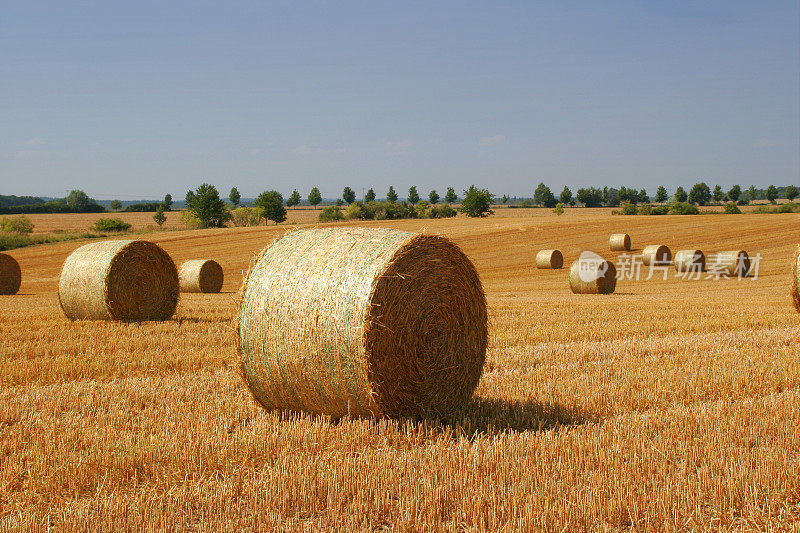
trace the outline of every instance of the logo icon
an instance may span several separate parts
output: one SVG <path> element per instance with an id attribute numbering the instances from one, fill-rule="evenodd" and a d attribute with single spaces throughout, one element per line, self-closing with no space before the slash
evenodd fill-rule
<path id="1" fill-rule="evenodd" d="M 581 280 L 586 283 L 591 283 L 604 276 L 608 268 L 608 264 L 602 256 L 590 251 L 582 251 L 577 262 L 578 268 L 578 275 Z"/>

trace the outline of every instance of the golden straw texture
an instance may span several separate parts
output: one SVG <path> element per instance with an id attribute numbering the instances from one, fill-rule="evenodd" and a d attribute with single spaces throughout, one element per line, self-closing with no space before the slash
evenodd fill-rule
<path id="1" fill-rule="evenodd" d="M 705 271 L 706 261 L 705 254 L 700 250 L 679 250 L 674 254 L 673 263 L 678 272 L 701 272 Z"/>
<path id="2" fill-rule="evenodd" d="M 642 261 L 645 266 L 659 266 L 670 265 L 672 261 L 672 255 L 670 249 L 664 245 L 648 245 L 643 249 L 642 256 Z"/>
<path id="3" fill-rule="evenodd" d="M 464 406 L 473 393 L 482 372 L 488 340 L 486 301 L 476 269 L 460 249 L 446 238 L 385 229 L 349 228 L 307 229 L 288 234 L 264 251 L 245 280 L 239 313 L 238 335 L 242 372 L 256 399 L 268 409 L 284 409 L 336 416 L 414 416 L 449 413 Z"/>
<path id="4" fill-rule="evenodd" d="M 18 292 L 21 282 L 21 270 L 17 261 L 11 256 L 4 253 L 0 253 L 0 295 L 12 295 Z"/>
<path id="5" fill-rule="evenodd" d="M 615 265 L 611 262 L 605 260 L 596 262 L 589 262 L 579 259 L 571 265 L 569 276 L 570 286 L 573 293 L 578 294 L 612 294 L 615 290 L 617 281 Z"/>
<path id="6" fill-rule="evenodd" d="M 630 236 L 626 233 L 622 234 L 612 234 L 609 239 L 609 243 L 611 251 L 631 251 L 631 241 Z"/>
<path id="7" fill-rule="evenodd" d="M 182 265 L 179 270 L 180 292 L 201 293 L 219 293 L 222 287 L 224 277 L 222 268 L 215 260 L 209 260 L 198 259 L 185 261 Z"/>
<path id="8" fill-rule="evenodd" d="M 796 311 L 800 312 L 800 260 L 800 247 L 798 247 L 793 255 L 792 268 L 791 294 L 794 307 Z"/>
<path id="9" fill-rule="evenodd" d="M 63 264 L 58 291 L 60 304 L 66 316 L 73 319 L 148 320 L 165 320 L 170 318 L 174 312 L 178 298 L 178 273 L 170 256 L 154 243 L 143 241 L 115 240 L 87 244 L 74 251 Z"/>
<path id="10" fill-rule="evenodd" d="M 743 250 L 720 251 L 713 255 L 714 272 L 718 274 L 730 276 L 745 276 L 749 273 L 751 262 L 746 251 Z"/>
<path id="11" fill-rule="evenodd" d="M 536 256 L 536 266 L 540 269 L 561 269 L 563 265 L 563 254 L 558 250 L 540 250 Z"/>

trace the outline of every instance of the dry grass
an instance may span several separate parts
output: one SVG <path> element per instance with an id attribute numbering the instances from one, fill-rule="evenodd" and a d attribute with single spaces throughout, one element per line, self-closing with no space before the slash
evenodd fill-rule
<path id="1" fill-rule="evenodd" d="M 55 292 L 61 261 L 81 243 L 62 243 L 12 251 L 24 270 L 20 295 L 0 297 L 0 526 L 81 530 L 89 527 L 223 530 L 328 528 L 365 530 L 480 529 L 653 530 L 706 529 L 793 530 L 800 519 L 800 375 L 797 316 L 788 293 L 792 254 L 797 241 L 797 215 L 740 215 L 734 232 L 727 217 L 612 217 L 602 212 L 568 210 L 560 219 L 537 211 L 499 209 L 495 217 L 483 220 L 403 221 L 371 225 L 445 233 L 477 264 L 492 316 L 486 368 L 472 404 L 462 416 L 438 422 L 343 420 L 266 413 L 257 406 L 236 370 L 233 293 L 254 255 L 278 230 L 264 227 L 157 234 L 158 242 L 178 263 L 193 257 L 225 257 L 226 275 L 222 295 L 184 294 L 173 321 L 137 324 L 67 321 L 60 312 Z M 665 242 L 674 250 L 700 248 L 709 253 L 741 247 L 763 256 L 758 279 L 685 281 L 657 276 L 646 282 L 620 281 L 614 294 L 596 299 L 570 293 L 565 270 L 535 270 L 535 251 L 555 241 L 570 263 L 587 247 L 607 257 L 608 235 L 623 228 L 636 243 Z"/>

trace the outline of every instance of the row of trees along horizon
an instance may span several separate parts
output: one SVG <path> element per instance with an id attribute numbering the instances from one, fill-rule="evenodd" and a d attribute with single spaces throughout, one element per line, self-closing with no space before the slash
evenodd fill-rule
<path id="1" fill-rule="evenodd" d="M 574 195 L 566 185 L 557 198 L 543 181 L 536 188 L 532 198 L 511 197 L 507 195 L 497 198 L 486 189 L 478 189 L 474 186 L 464 191 L 464 198 L 460 199 L 453 187 L 449 187 L 442 198 L 436 190 L 429 191 L 426 201 L 421 197 L 416 186 L 410 187 L 405 200 L 401 201 L 393 186 L 388 187 L 384 204 L 404 203 L 420 207 L 441 204 L 455 204 L 462 199 L 462 211 L 469 216 L 486 216 L 492 213 L 491 206 L 499 204 L 509 207 L 540 207 L 553 208 L 559 203 L 565 206 L 604 207 L 616 207 L 625 202 L 635 205 L 652 203 L 685 202 L 701 206 L 731 202 L 741 205 L 763 199 L 773 203 L 781 197 L 791 201 L 800 196 L 797 186 L 776 187 L 771 185 L 765 189 L 757 189 L 752 185 L 745 191 L 737 184 L 725 192 L 719 184 L 712 189 L 704 182 L 696 183 L 688 192 L 680 185 L 671 197 L 664 186 L 659 186 L 651 199 L 645 189 L 602 187 L 579 188 Z M 356 204 L 380 203 L 374 190 L 370 188 L 359 202 L 353 189 L 348 186 L 343 189 L 341 197 L 333 201 L 325 202 L 318 188 L 314 186 L 304 199 L 296 189 L 285 200 L 280 192 L 273 190 L 265 191 L 251 201 L 252 205 L 261 209 L 265 219 L 281 223 L 286 217 L 285 207 L 307 205 L 315 208 L 321 204 L 340 206 Z M 0 196 L 0 213 L 7 214 L 31 213 L 100 213 L 108 210 L 81 190 L 72 190 L 65 198 L 48 200 L 30 196 Z M 222 200 L 215 186 L 205 183 L 194 190 L 189 190 L 186 195 L 184 205 L 199 221 L 203 227 L 224 225 L 230 218 L 229 209 L 244 206 L 238 188 L 233 187 L 228 195 L 229 204 Z M 168 193 L 162 202 L 137 202 L 124 205 L 118 199 L 106 203 L 112 211 L 161 213 L 172 210 L 174 200 Z"/>

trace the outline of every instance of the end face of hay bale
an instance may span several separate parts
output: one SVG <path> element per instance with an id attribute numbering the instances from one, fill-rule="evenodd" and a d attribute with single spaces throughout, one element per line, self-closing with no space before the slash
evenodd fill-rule
<path id="1" fill-rule="evenodd" d="M 11 256 L 4 253 L 0 253 L 0 295 L 12 295 L 17 293 L 21 284 L 21 270 L 17 261 Z"/>
<path id="2" fill-rule="evenodd" d="M 620 234 L 612 234 L 609 239 L 609 243 L 611 251 L 631 251 L 631 240 L 629 234 L 625 233 Z"/>
<path id="3" fill-rule="evenodd" d="M 167 320 L 174 313 L 178 298 L 178 274 L 173 261 L 163 249 L 151 242 L 123 240 L 91 243 L 78 248 L 65 260 L 59 281 L 59 302 L 66 316 L 73 319 L 139 320 Z"/>
<path id="4" fill-rule="evenodd" d="M 616 270 L 614 264 L 591 252 L 584 252 L 579 259 L 571 265 L 569 278 L 571 291 L 576 294 L 610 294 L 615 291 L 617 279 Z"/>
<path id="5" fill-rule="evenodd" d="M 223 284 L 224 276 L 222 268 L 216 261 L 212 260 L 197 259 L 184 262 L 179 269 L 179 283 L 181 292 L 200 293 L 219 293 Z"/>
<path id="6" fill-rule="evenodd" d="M 733 276 L 744 277 L 748 275 L 751 264 L 749 256 L 745 250 L 731 250 L 727 251 L 718 252 L 712 256 L 711 270 L 716 274 L 723 276 Z"/>
<path id="7" fill-rule="evenodd" d="M 794 255 L 792 265 L 792 270 L 791 293 L 793 304 L 796 311 L 800 313 L 800 248 L 799 246 Z"/>
<path id="8" fill-rule="evenodd" d="M 704 272 L 706 267 L 706 258 L 704 253 L 700 250 L 680 250 L 675 253 L 673 260 L 673 264 L 678 272 Z"/>
<path id="9" fill-rule="evenodd" d="M 470 399 L 481 375 L 488 339 L 486 302 L 476 270 L 459 248 L 445 238 L 384 229 L 346 228 L 300 230 L 289 234 L 264 251 L 245 280 L 239 314 L 239 346 L 243 375 L 256 399 L 268 409 L 284 409 L 336 416 L 416 416 L 427 413 L 445 414 L 461 407 Z"/>
<path id="10" fill-rule="evenodd" d="M 642 261 L 645 266 L 666 266 L 671 264 L 672 260 L 672 255 L 670 249 L 664 245 L 647 245 L 642 252 Z"/>
<path id="11" fill-rule="evenodd" d="M 558 250 L 540 250 L 536 256 L 536 266 L 540 269 L 561 269 L 563 266 L 563 254 Z"/>

